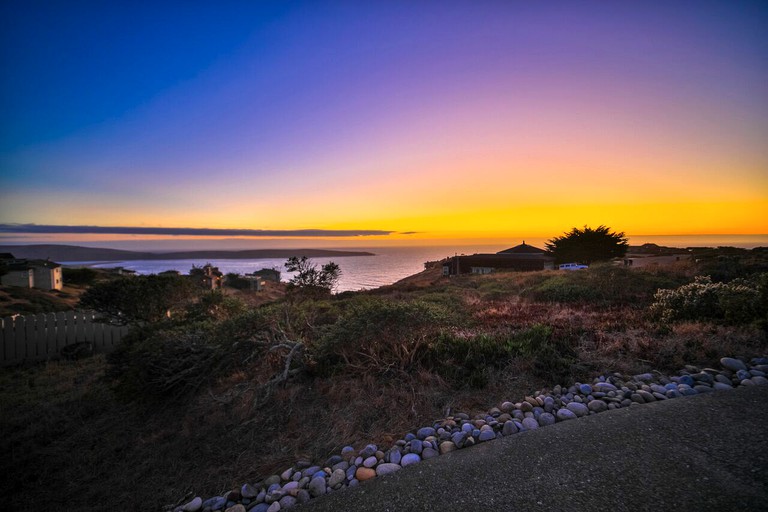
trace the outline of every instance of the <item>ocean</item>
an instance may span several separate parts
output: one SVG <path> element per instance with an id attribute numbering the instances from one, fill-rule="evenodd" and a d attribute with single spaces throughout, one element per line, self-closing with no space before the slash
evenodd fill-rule
<path id="1" fill-rule="evenodd" d="M 313 262 L 320 265 L 333 261 L 340 266 L 342 273 L 336 291 L 352 291 L 375 288 L 393 283 L 423 270 L 425 262 L 438 260 L 457 254 L 492 253 L 520 244 L 523 240 L 513 240 L 504 245 L 423 246 L 417 247 L 354 247 L 353 250 L 372 252 L 375 256 L 354 256 L 323 258 L 313 258 Z M 291 276 L 284 268 L 285 258 L 270 259 L 225 259 L 203 260 L 187 259 L 114 261 L 106 262 L 61 262 L 68 265 L 85 264 L 97 268 L 123 267 L 144 274 L 158 273 L 167 270 L 176 270 L 187 274 L 193 265 L 200 266 L 209 263 L 219 268 L 221 272 L 243 274 L 266 268 L 272 268 L 282 271 L 282 280 L 287 281 Z M 677 236 L 635 236 L 630 238 L 630 245 L 650 243 L 673 247 L 714 246 L 731 246 L 749 248 L 768 245 L 768 235 L 681 235 Z M 527 244 L 544 248 L 545 238 L 530 238 L 525 240 Z"/>

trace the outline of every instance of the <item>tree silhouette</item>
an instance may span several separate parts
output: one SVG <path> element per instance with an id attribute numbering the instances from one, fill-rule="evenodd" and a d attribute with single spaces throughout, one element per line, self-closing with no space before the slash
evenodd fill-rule
<path id="1" fill-rule="evenodd" d="M 290 257 L 285 264 L 286 269 L 290 272 L 295 272 L 296 274 L 288 283 L 289 287 L 310 291 L 330 292 L 336 285 L 341 275 L 341 270 L 338 264 L 330 262 L 318 269 L 316 264 L 312 263 L 306 256 L 300 257 Z"/>
<path id="2" fill-rule="evenodd" d="M 576 262 L 589 265 L 594 262 L 608 260 L 625 255 L 628 247 L 628 242 L 624 232 L 611 232 L 609 227 L 602 225 L 594 229 L 590 228 L 585 225 L 583 229 L 573 228 L 570 232 L 566 232 L 563 236 L 555 237 L 546 243 L 546 247 L 554 256 L 557 263 Z"/>

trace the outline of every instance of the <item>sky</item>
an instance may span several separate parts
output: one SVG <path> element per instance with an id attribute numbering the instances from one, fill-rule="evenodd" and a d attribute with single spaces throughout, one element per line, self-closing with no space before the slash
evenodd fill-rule
<path id="1" fill-rule="evenodd" d="M 151 229 L 178 236 L 199 236 L 200 229 L 279 242 L 284 239 L 378 242 L 486 241 L 558 235 L 577 225 L 606 225 L 632 235 L 768 234 L 768 4 L 762 1 L 550 2 L 495 1 L 245 2 L 51 2 L 7 0 L 0 9 L 0 240 L 96 239 L 106 236 L 158 236 Z"/>

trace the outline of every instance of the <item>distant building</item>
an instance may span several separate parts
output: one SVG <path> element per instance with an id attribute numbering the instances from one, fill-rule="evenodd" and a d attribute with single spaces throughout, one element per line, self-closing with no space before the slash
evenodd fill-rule
<path id="1" fill-rule="evenodd" d="M 494 254 L 457 255 L 442 261 L 442 275 L 479 274 L 488 274 L 499 271 L 530 271 L 554 269 L 554 257 L 544 250 L 524 243 Z"/>
<path id="2" fill-rule="evenodd" d="M 271 281 L 279 283 L 280 282 L 281 274 L 279 270 L 273 269 L 269 269 L 265 268 L 254 272 L 252 275 L 260 277 L 266 281 Z"/>
<path id="3" fill-rule="evenodd" d="M 62 268 L 60 264 L 47 260 L 35 260 L 13 259 L 11 254 L 11 258 L 2 258 L 3 263 L 1 267 L 4 272 L 0 280 L 1 284 L 7 286 L 17 286 L 27 288 L 36 288 L 46 290 L 61 290 L 63 286 Z"/>
<path id="4" fill-rule="evenodd" d="M 218 268 L 213 266 L 209 263 L 208 263 L 202 267 L 193 267 L 189 274 L 196 284 L 207 290 L 214 290 L 222 288 L 223 275 Z"/>

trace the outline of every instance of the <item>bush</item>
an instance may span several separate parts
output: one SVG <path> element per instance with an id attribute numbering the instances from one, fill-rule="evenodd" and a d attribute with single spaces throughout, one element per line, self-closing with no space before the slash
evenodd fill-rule
<path id="1" fill-rule="evenodd" d="M 97 271 L 93 269 L 85 267 L 81 268 L 73 268 L 63 267 L 63 280 L 65 284 L 86 285 L 90 285 L 94 283 L 99 275 Z"/>
<path id="2" fill-rule="evenodd" d="M 673 322 L 682 320 L 709 321 L 731 324 L 745 324 L 765 317 L 766 313 L 765 299 L 766 293 L 766 279 L 764 274 L 753 280 L 735 279 L 729 283 L 713 282 L 709 276 L 697 276 L 694 282 L 675 289 L 659 289 L 654 297 L 655 301 L 651 307 L 652 313 L 663 322 Z"/>
<path id="3" fill-rule="evenodd" d="M 426 339 L 450 323 L 450 314 L 443 306 L 420 301 L 396 301 L 379 298 L 361 297 L 360 299 L 347 302 L 335 323 L 324 328 L 321 336 L 311 348 L 311 355 L 320 374 L 336 373 L 343 370 L 364 371 L 380 374 L 388 374 L 413 368 L 421 361 L 426 349 Z"/>
<path id="4" fill-rule="evenodd" d="M 553 329 L 549 326 L 538 324 L 510 333 L 467 336 L 455 333 L 441 333 L 431 347 L 429 360 L 432 368 L 455 387 L 481 388 L 487 385 L 497 371 L 507 366 L 513 359 L 520 358 L 528 360 L 532 363 L 534 375 L 546 378 L 562 379 L 570 376 L 570 368 L 575 359 L 573 350 L 565 343 L 553 336 Z"/>

